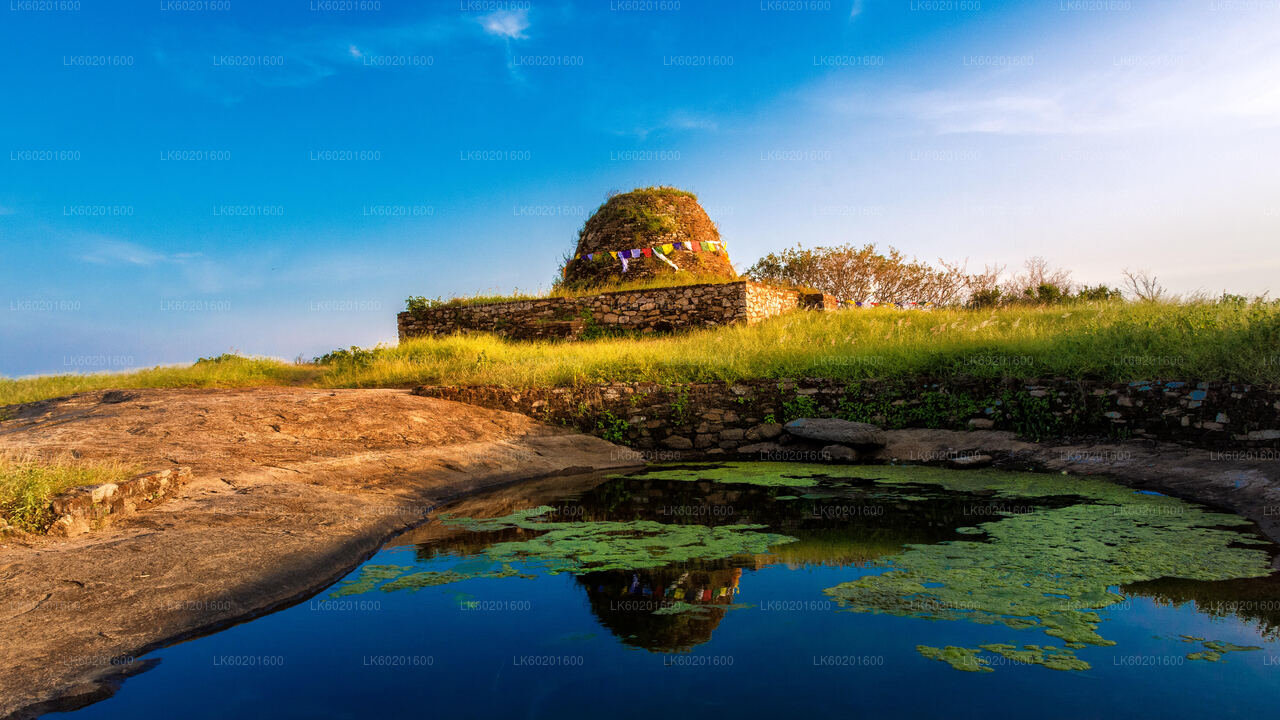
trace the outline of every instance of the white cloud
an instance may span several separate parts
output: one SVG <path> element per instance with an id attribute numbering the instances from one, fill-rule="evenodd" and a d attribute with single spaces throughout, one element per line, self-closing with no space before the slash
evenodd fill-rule
<path id="1" fill-rule="evenodd" d="M 500 10 L 484 16 L 479 19 L 485 32 L 495 36 L 510 40 L 527 38 L 525 32 L 530 26 L 527 8 L 518 10 Z"/>
<path id="2" fill-rule="evenodd" d="M 363 57 L 363 53 L 358 49 L 356 45 L 353 44 L 348 47 L 348 53 L 354 58 L 359 58 Z"/>
<path id="3" fill-rule="evenodd" d="M 647 139 L 650 134 L 668 131 L 685 131 L 698 130 L 714 132 L 720 128 L 717 121 L 710 117 L 682 112 L 675 112 L 657 123 L 635 127 L 629 130 L 619 131 L 615 134 L 634 136 L 642 140 Z"/>
<path id="4" fill-rule="evenodd" d="M 1093 135 L 1170 131 L 1181 132 L 1280 127 L 1280 88 L 1273 80 L 1280 75 L 1280 26 L 1250 26 L 1237 19 L 1201 18 L 1192 14 L 1167 20 L 1169 26 L 1149 27 L 1146 35 L 1115 38 L 1102 34 L 1050 38 L 1031 45 L 1019 45 L 1016 53 L 1005 55 L 968 54 L 979 42 L 963 38 L 928 65 L 914 78 L 881 81 L 867 75 L 832 74 L 811 96 L 816 102 L 843 114 L 917 121 L 936 134 Z M 1203 25 L 1201 33 L 1187 34 L 1185 28 L 1194 22 Z"/>
<path id="5" fill-rule="evenodd" d="M 166 254 L 126 241 L 103 238 L 94 238 L 88 251 L 80 257 L 83 261 L 103 265 L 120 265 L 151 266 L 164 263 L 182 263 L 199 254 L 193 253 Z"/>

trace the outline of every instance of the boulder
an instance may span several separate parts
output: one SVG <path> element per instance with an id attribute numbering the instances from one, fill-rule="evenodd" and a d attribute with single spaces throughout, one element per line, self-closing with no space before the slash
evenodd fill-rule
<path id="1" fill-rule="evenodd" d="M 784 428 L 788 434 L 799 438 L 858 447 L 883 447 L 886 442 L 883 431 L 879 427 L 869 424 L 831 418 L 801 418 L 787 423 Z"/>

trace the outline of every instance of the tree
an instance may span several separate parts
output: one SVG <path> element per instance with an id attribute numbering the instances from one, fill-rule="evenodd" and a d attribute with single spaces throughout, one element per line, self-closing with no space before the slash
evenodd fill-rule
<path id="1" fill-rule="evenodd" d="M 1158 283 L 1158 279 L 1148 271 L 1143 270 L 1135 271 L 1125 268 L 1122 272 L 1124 289 L 1137 300 L 1148 302 L 1155 302 L 1164 297 L 1166 292 L 1165 288 Z"/>

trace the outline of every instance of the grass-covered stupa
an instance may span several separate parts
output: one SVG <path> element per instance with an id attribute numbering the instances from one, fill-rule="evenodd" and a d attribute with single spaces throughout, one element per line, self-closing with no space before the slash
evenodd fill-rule
<path id="1" fill-rule="evenodd" d="M 580 231 L 575 252 L 567 261 L 560 285 L 567 289 L 607 288 L 612 285 L 670 277 L 674 280 L 731 280 L 737 277 L 716 227 L 702 208 L 693 193 L 669 187 L 649 187 L 613 195 L 587 220 Z"/>

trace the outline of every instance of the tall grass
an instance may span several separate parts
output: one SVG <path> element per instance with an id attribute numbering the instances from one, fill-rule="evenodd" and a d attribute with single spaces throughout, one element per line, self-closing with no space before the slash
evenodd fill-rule
<path id="1" fill-rule="evenodd" d="M 303 385 L 325 387 L 402 387 L 416 384 L 493 385 L 512 387 L 563 386 L 616 381 L 684 382 L 770 378 L 826 377 L 847 380 L 912 377 L 1067 377 L 1113 381 L 1160 379 L 1246 382 L 1280 386 L 1280 304 L 1223 302 L 1171 303 L 1129 303 L 1112 301 L 1041 307 L 1009 307 L 985 310 L 943 309 L 910 312 L 886 308 L 821 313 L 795 312 L 756 325 L 722 327 L 663 337 L 627 337 L 575 342 L 513 342 L 489 335 L 460 335 L 412 340 L 393 347 L 337 353 L 324 365 L 291 364 L 276 360 L 230 356 L 203 360 L 188 367 L 171 367 L 116 374 L 68 375 L 0 381 L 0 406 L 95 389 L 145 387 L 237 387 L 267 385 Z"/>
<path id="2" fill-rule="evenodd" d="M 234 355 L 224 355 L 212 358 L 204 358 L 188 366 L 165 366 L 120 373 L 65 374 L 16 379 L 0 378 L 0 405 L 21 403 L 101 389 L 235 387 L 307 384 L 321 373 L 321 369 L 313 365 L 289 363 L 271 358 L 245 357 Z"/>
<path id="3" fill-rule="evenodd" d="M 54 519 L 48 505 L 54 496 L 73 487 L 121 481 L 137 473 L 137 469 L 118 462 L 102 463 L 89 463 L 66 458 L 42 461 L 26 454 L 0 453 L 0 519 L 29 532 L 45 532 Z"/>
<path id="4" fill-rule="evenodd" d="M 671 337 L 606 339 L 589 342 L 512 342 L 481 334 L 419 339 L 333 362 L 318 382 L 335 387 L 401 386 L 415 384 L 490 384 L 514 387 L 561 386 L 614 381 L 683 382 L 814 376 L 841 379 L 920 376 L 1029 377 L 1059 376 L 1116 381 L 1148 379 L 1229 380 L 1280 385 L 1280 305 L 1273 303 L 1125 303 L 1112 301 L 1043 307 L 1014 307 L 989 310 L 948 309 L 908 312 L 887 308 L 826 313 L 796 312 L 757 325 L 714 328 Z"/>

